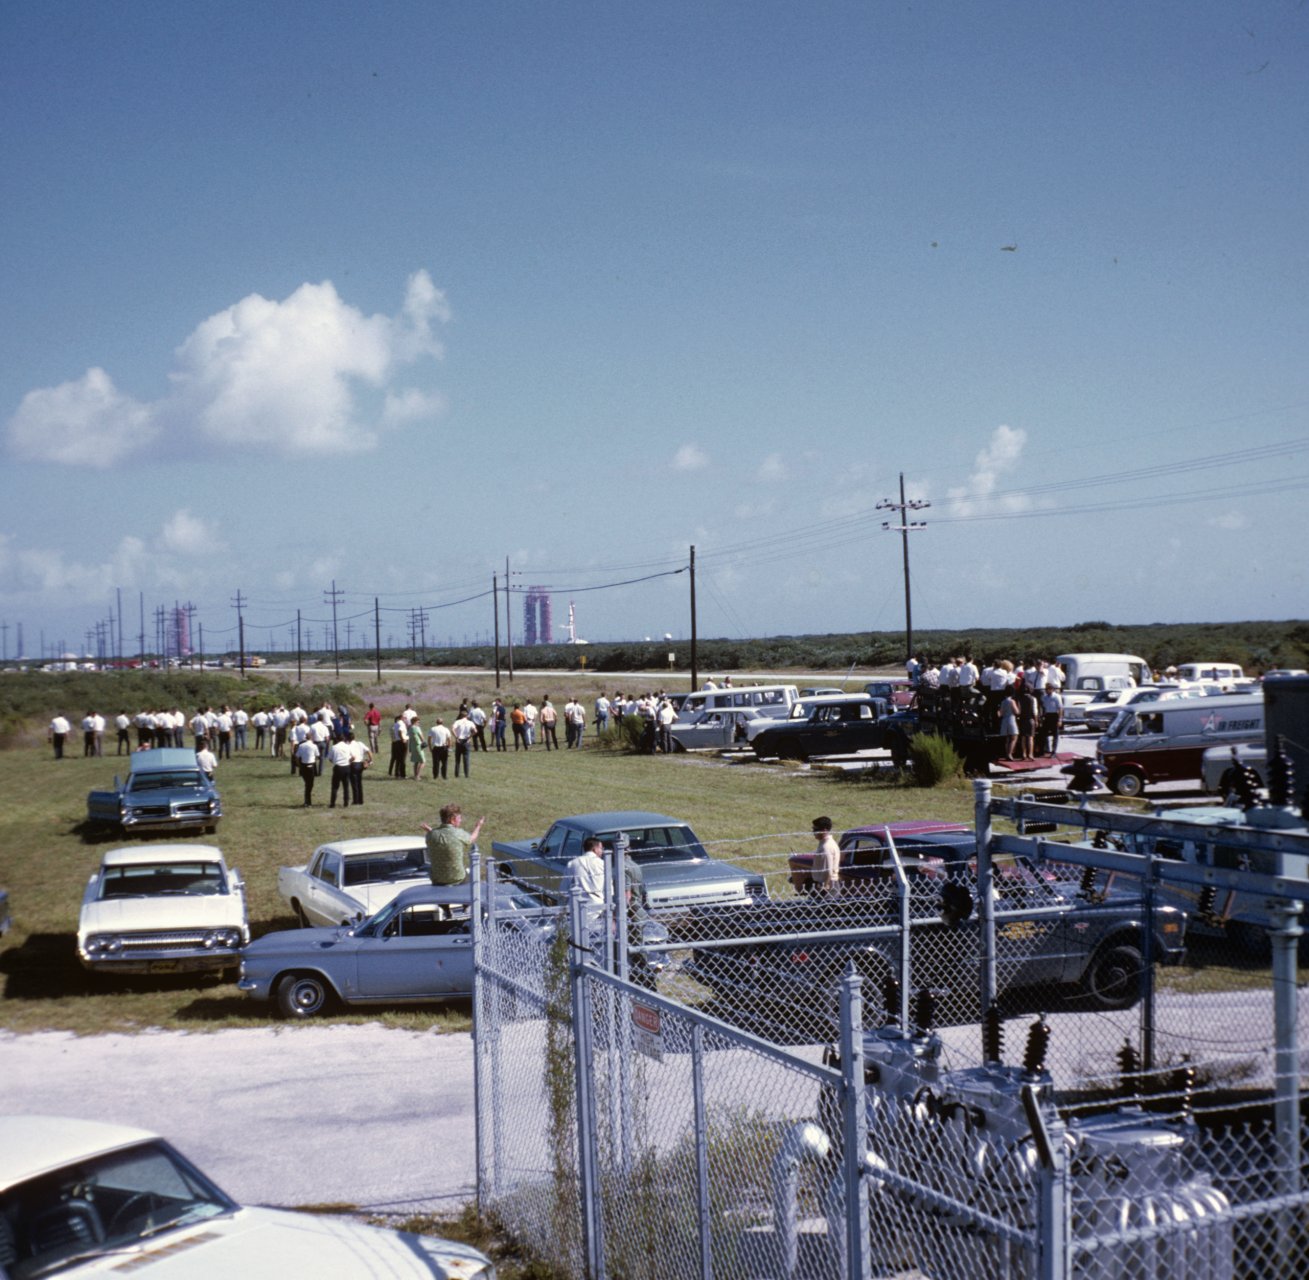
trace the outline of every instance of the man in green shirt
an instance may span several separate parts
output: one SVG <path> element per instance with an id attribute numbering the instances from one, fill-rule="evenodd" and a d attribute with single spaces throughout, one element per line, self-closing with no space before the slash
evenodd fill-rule
<path id="1" fill-rule="evenodd" d="M 433 884 L 448 885 L 464 883 L 468 877 L 467 851 L 476 841 L 486 818 L 479 818 L 471 831 L 463 831 L 461 806 L 449 803 L 440 810 L 441 826 L 433 828 L 430 824 L 421 824 L 425 833 L 430 866 L 430 877 Z"/>

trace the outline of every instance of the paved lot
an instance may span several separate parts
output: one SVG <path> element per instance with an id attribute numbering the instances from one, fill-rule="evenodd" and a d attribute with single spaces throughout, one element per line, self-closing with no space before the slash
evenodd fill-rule
<path id="1" fill-rule="evenodd" d="M 172 1032 L 76 1037 L 66 1033 L 0 1034 L 0 1114 L 16 1112 L 67 1115 L 134 1125 L 164 1134 L 239 1201 L 289 1206 L 337 1202 L 387 1212 L 409 1209 L 442 1210 L 471 1199 L 475 1186 L 472 1045 L 468 1034 L 444 1035 L 347 1025 L 234 1030 L 202 1035 Z"/>

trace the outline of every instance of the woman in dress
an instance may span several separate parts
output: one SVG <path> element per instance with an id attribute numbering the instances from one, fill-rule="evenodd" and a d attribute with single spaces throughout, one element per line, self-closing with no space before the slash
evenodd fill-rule
<path id="1" fill-rule="evenodd" d="M 410 724 L 408 748 L 410 761 L 413 765 L 413 776 L 415 780 L 420 780 L 426 760 L 426 751 L 423 732 L 416 717 Z"/>
<path id="2" fill-rule="evenodd" d="M 1018 738 L 1018 729 L 1019 705 L 1012 692 L 1006 695 L 999 705 L 999 733 L 1007 738 L 1005 759 L 1014 759 Z"/>
<path id="3" fill-rule="evenodd" d="M 1019 712 L 1018 719 L 1019 743 L 1019 759 L 1034 760 L 1034 742 L 1036 727 L 1039 717 L 1039 707 L 1037 698 L 1032 688 L 1025 684 L 1022 692 L 1017 695 Z"/>

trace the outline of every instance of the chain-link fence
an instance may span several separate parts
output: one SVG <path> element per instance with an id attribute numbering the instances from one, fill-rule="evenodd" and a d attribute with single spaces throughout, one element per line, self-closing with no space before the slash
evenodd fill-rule
<path id="1" fill-rule="evenodd" d="M 1305 1134 L 1300 1113 L 1296 893 L 1304 897 L 1304 866 L 1283 861 L 1299 837 L 1237 838 L 1239 855 L 1196 854 L 1179 824 L 990 800 L 981 791 L 976 834 L 934 823 L 860 829 L 843 837 L 840 890 L 819 888 L 804 854 L 767 865 L 770 901 L 680 908 L 651 919 L 609 885 L 610 915 L 580 907 L 571 932 L 493 918 L 478 940 L 479 1181 L 485 1205 L 568 1275 L 867 1276 L 1295 1276 L 1306 1270 Z M 1018 819 L 1019 836 L 992 834 L 991 810 Z M 1006 1050 L 1005 1031 L 1015 1026 L 1024 1044 Z"/>

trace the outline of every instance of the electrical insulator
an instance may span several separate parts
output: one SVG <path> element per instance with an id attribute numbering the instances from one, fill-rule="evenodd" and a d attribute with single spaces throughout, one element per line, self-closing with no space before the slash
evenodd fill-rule
<path id="1" fill-rule="evenodd" d="M 934 1023 L 937 1005 L 934 993 L 928 988 L 920 988 L 916 996 L 914 1017 L 917 1034 L 924 1035 L 929 1033 Z"/>
<path id="2" fill-rule="evenodd" d="M 1139 1087 L 1140 1059 L 1130 1040 L 1126 1039 L 1117 1055 L 1120 1077 L 1120 1092 L 1127 1097 L 1135 1096 Z"/>
<path id="3" fill-rule="evenodd" d="M 1185 1054 L 1179 1067 L 1172 1072 L 1169 1079 L 1170 1092 L 1179 1099 L 1179 1111 L 1182 1116 L 1190 1116 L 1197 1074 L 1189 1054 Z"/>
<path id="4" fill-rule="evenodd" d="M 1217 887 L 1211 884 L 1205 886 L 1200 893 L 1197 903 L 1197 914 L 1198 918 L 1210 923 L 1214 923 L 1214 910 L 1217 894 Z"/>
<path id="5" fill-rule="evenodd" d="M 1104 830 L 1097 830 L 1094 834 L 1092 842 L 1092 847 L 1098 850 L 1108 849 L 1109 845 L 1108 831 Z M 1093 874 L 1093 868 L 1087 868 L 1087 871 Z"/>
<path id="6" fill-rule="evenodd" d="M 999 1064 L 1002 1062 L 1003 1042 L 1003 1021 L 998 1005 L 994 1001 L 984 1013 L 982 1030 L 983 1038 L 983 1062 Z"/>
<path id="7" fill-rule="evenodd" d="M 1284 807 L 1289 806 L 1294 790 L 1294 771 L 1292 761 L 1284 752 L 1281 735 L 1275 735 L 1273 742 L 1273 750 L 1269 759 L 1267 768 L 1269 801 L 1273 806 Z"/>
<path id="8" fill-rule="evenodd" d="M 1043 1072 L 1051 1034 L 1051 1029 L 1043 1014 L 1030 1026 L 1023 1065 L 1024 1072 L 1030 1075 L 1038 1075 Z"/>
<path id="9" fill-rule="evenodd" d="M 1096 874 L 1096 869 L 1090 865 L 1084 868 L 1081 879 L 1080 890 L 1083 896 L 1090 897 L 1094 889 Z M 1105 846 L 1097 845 L 1097 847 L 1103 848 Z"/>
<path id="10" fill-rule="evenodd" d="M 894 1025 L 898 1022 L 900 1005 L 900 986 L 896 977 L 889 973 L 884 976 L 882 990 L 884 1006 L 884 1026 Z"/>

